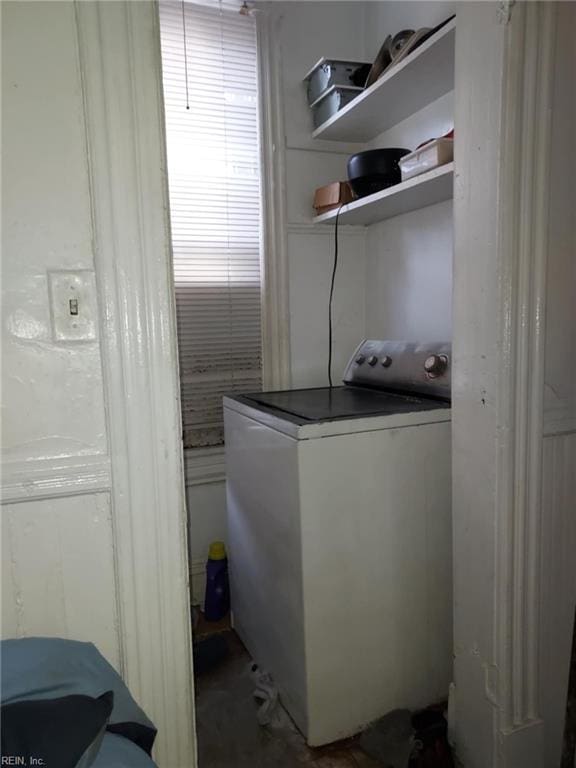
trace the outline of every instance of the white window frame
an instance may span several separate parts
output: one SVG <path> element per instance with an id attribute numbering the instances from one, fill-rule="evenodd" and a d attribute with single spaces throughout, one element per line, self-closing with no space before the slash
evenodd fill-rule
<path id="1" fill-rule="evenodd" d="M 278 39 L 281 18 L 276 8 L 258 12 L 256 16 L 257 37 L 260 135 L 261 183 L 262 300 L 261 315 L 262 339 L 262 385 L 264 390 L 289 389 L 291 381 L 290 367 L 289 290 L 287 243 L 285 178 L 286 170 L 283 124 L 283 106 L 280 52 L 274 41 Z M 188 448 L 184 450 L 186 487 L 225 481 L 225 447 L 220 446 L 213 448 Z"/>

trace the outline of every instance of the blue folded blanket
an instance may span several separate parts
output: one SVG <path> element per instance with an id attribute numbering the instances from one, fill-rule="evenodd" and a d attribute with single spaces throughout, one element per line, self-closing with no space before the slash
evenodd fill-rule
<path id="1" fill-rule="evenodd" d="M 135 701 L 119 675 L 92 644 L 55 638 L 26 638 L 14 640 L 5 640 L 0 643 L 2 723 L 2 756 L 12 754 L 29 758 L 43 759 L 47 768 L 84 768 L 94 764 L 106 731 L 128 739 L 149 755 L 156 735 L 156 728 Z M 75 738 L 65 738 L 66 728 Z"/>

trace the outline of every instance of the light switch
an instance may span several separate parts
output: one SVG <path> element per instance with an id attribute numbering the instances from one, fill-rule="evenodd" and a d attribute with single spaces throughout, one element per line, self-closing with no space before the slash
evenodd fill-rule
<path id="1" fill-rule="evenodd" d="M 90 270 L 70 271 L 48 271 L 49 289 L 50 289 L 53 336 L 55 341 L 94 341 L 97 337 L 96 286 L 94 272 Z"/>

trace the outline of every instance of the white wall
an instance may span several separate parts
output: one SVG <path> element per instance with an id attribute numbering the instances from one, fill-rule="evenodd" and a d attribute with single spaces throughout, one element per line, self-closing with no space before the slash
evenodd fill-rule
<path id="1" fill-rule="evenodd" d="M 89 190 L 82 102 L 72 4 L 10 3 L 2 5 L 5 25 L 3 37 L 3 143 L 7 150 L 3 154 L 3 317 L 2 340 L 3 364 L 3 456 L 5 461 L 52 459 L 83 454 L 105 454 L 107 449 L 99 343 L 58 344 L 52 340 L 48 294 L 47 269 L 93 269 Z"/>
<path id="2" fill-rule="evenodd" d="M 291 230 L 290 235 L 291 351 L 292 383 L 293 387 L 328 386 L 328 314 L 330 283 L 334 257 L 334 236 L 330 226 L 329 233 Z M 339 236 L 339 257 L 334 289 L 333 317 L 334 329 L 332 376 L 334 385 L 339 384 L 347 362 L 351 354 L 365 334 L 365 237 L 363 231 L 341 228 Z"/>
<path id="3" fill-rule="evenodd" d="M 223 465 L 220 461 L 219 479 L 211 482 L 194 482 L 190 480 L 190 471 L 186 475 L 187 480 L 186 494 L 190 534 L 189 539 L 189 551 L 192 586 L 192 597 L 194 605 L 203 604 L 206 580 L 205 568 L 209 546 L 212 541 L 218 540 L 227 541 L 226 492 Z"/>
<path id="4" fill-rule="evenodd" d="M 285 150 L 287 173 L 286 183 L 290 308 L 290 332 L 293 387 L 327 385 L 328 329 L 328 300 L 334 248 L 332 227 L 311 227 L 313 193 L 316 188 L 330 182 L 346 179 L 346 158 L 354 146 L 312 139 L 313 125 L 303 82 L 304 75 L 322 56 L 365 61 L 364 18 L 366 4 L 354 2 L 286 2 L 274 5 L 274 12 L 281 16 L 279 44 L 280 48 L 284 110 Z M 334 297 L 334 381 L 338 381 L 351 352 L 363 336 L 365 328 L 365 254 L 362 232 L 341 229 L 340 258 Z"/>
<path id="5" fill-rule="evenodd" d="M 366 50 L 369 60 L 373 60 L 386 36 L 389 34 L 393 35 L 404 29 L 418 29 L 422 27 L 434 27 L 456 12 L 457 2 L 448 0 L 393 0 L 389 2 L 370 2 L 366 4 L 365 27 Z"/>
<path id="6" fill-rule="evenodd" d="M 366 332 L 368 337 L 434 341 L 451 340 L 453 234 L 452 229 L 452 200 L 441 203 L 370 226 L 367 232 L 366 311 Z M 412 150 L 427 139 L 443 135 L 454 127 L 454 93 L 450 92 L 379 136 L 370 145 L 375 148 L 388 146 L 403 147 Z"/>
<path id="7" fill-rule="evenodd" d="M 2 274 L 3 309 L 2 338 L 2 637 L 45 635 L 93 642 L 124 677 L 134 695 L 159 728 L 154 755 L 164 768 L 189 768 L 195 764 L 190 626 L 174 318 L 161 123 L 159 40 L 153 2 L 130 3 L 16 2 L 2 4 L 3 123 Z M 63 342 L 52 337 L 48 270 L 84 270 L 94 279 L 100 311 L 95 313 L 96 340 Z"/>
<path id="8" fill-rule="evenodd" d="M 115 578 L 112 522 L 109 496 L 106 492 L 49 499 L 35 499 L 2 505 L 2 622 L 3 637 L 30 636 L 53 636 L 93 642 L 110 662 L 119 669 L 118 620 Z"/>
<path id="9" fill-rule="evenodd" d="M 99 342 L 59 343 L 52 338 L 47 273 L 51 269 L 94 270 L 89 186 L 82 98 L 74 12 L 72 3 L 3 3 L 2 8 L 3 54 L 3 89 L 2 390 L 2 451 L 3 495 L 16 502 L 2 507 L 3 636 L 38 634 L 74 637 L 95 642 L 114 665 L 119 663 L 110 502 L 108 493 L 84 494 L 58 499 L 67 480 L 74 486 L 73 468 L 84 474 L 107 465 L 107 443 Z"/>
<path id="10" fill-rule="evenodd" d="M 452 340 L 451 312 L 452 276 L 452 202 L 443 203 L 370 226 L 367 233 L 366 312 L 366 336 L 412 340 Z M 455 13 L 456 2 L 375 2 L 368 4 L 365 19 L 366 48 L 371 57 L 375 56 L 385 36 L 407 28 L 433 27 Z M 369 143 L 370 148 L 387 147 L 401 147 L 412 150 L 428 139 L 443 135 L 454 127 L 454 95 L 452 91 L 390 129 Z"/>
<path id="11" fill-rule="evenodd" d="M 367 243 L 368 254 L 366 303 L 367 325 L 367 336 L 373 338 L 405 339 L 412 341 L 450 341 L 452 337 L 452 227 L 453 217 L 451 200 L 395 218 L 370 228 Z"/>

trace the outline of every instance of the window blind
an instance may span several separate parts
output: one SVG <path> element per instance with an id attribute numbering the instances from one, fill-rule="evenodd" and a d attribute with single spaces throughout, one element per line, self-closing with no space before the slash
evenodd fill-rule
<path id="1" fill-rule="evenodd" d="M 241 3 L 230 0 L 195 2 L 160 1 L 160 18 L 170 206 L 178 331 L 184 446 L 194 448 L 223 444 L 222 396 L 227 393 L 257 391 L 261 386 L 261 330 L 260 185 L 256 27 L 253 18 L 239 13 Z"/>

